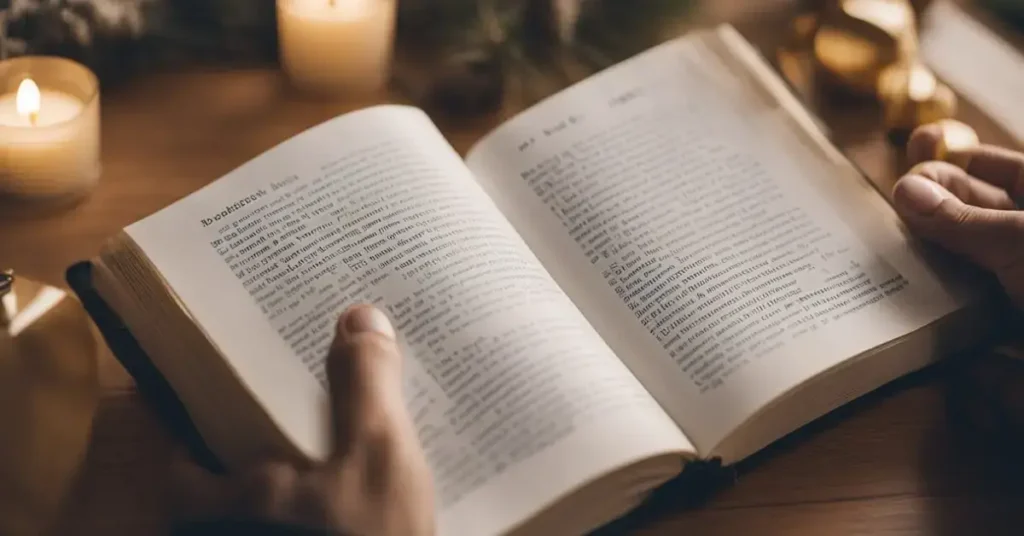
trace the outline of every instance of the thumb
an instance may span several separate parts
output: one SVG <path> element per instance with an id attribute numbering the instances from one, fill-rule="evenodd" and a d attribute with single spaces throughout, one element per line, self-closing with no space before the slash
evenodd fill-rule
<path id="1" fill-rule="evenodd" d="M 897 182 L 893 195 L 895 209 L 913 231 L 953 252 L 964 256 L 985 268 L 1002 275 L 1020 260 L 1024 251 L 1024 212 L 1013 210 L 1000 210 L 969 205 L 941 185 L 919 174 L 912 172 Z"/>
<path id="2" fill-rule="evenodd" d="M 346 455 L 354 442 L 365 439 L 368 433 L 384 440 L 406 424 L 408 419 L 402 392 L 401 354 L 391 322 L 383 312 L 370 305 L 356 305 L 342 315 L 337 326 L 337 333 L 328 357 L 327 370 L 330 385 L 336 457 Z"/>

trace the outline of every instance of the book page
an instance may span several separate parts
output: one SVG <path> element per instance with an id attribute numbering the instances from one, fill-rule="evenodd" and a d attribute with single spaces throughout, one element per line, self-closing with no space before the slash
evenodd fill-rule
<path id="1" fill-rule="evenodd" d="M 410 107 L 377 107 L 341 117 L 297 136 L 202 190 L 128 229 L 195 319 L 282 428 L 312 457 L 327 454 L 324 361 L 338 315 L 351 303 L 374 302 L 390 314 L 408 349 L 406 394 L 437 481 L 443 533 L 475 534 L 496 532 L 523 521 L 551 501 L 603 473 L 654 455 L 693 450 L 675 425 L 612 352 L 555 283 L 468 173 L 461 160 L 423 113 Z"/>
<path id="2" fill-rule="evenodd" d="M 776 398 L 843 361 L 925 325 L 955 308 L 958 302 L 911 250 L 881 198 L 856 176 L 839 176 L 834 165 L 797 135 L 786 113 L 728 67 L 703 40 L 692 37 L 659 46 L 559 94 L 500 127 L 470 152 L 468 165 L 580 309 L 687 433 L 702 455 L 708 455 L 725 436 Z"/>

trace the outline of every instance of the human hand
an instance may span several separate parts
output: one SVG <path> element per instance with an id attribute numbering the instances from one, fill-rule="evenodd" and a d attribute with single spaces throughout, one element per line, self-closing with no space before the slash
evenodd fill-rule
<path id="1" fill-rule="evenodd" d="M 347 535 L 426 536 L 434 533 L 433 483 L 426 460 L 402 396 L 401 357 L 393 328 L 385 315 L 370 305 L 354 306 L 340 317 L 327 362 L 333 416 L 334 452 L 328 461 L 303 468 L 281 463 L 267 463 L 241 474 L 217 478 L 189 463 L 178 470 L 185 519 L 199 521 L 194 526 L 201 527 L 203 523 L 231 521 L 232 525 L 209 525 L 194 532 L 211 534 L 239 528 L 233 522 L 270 523 Z"/>
<path id="2" fill-rule="evenodd" d="M 1024 154 L 995 146 L 983 145 L 957 153 L 957 160 L 963 163 L 963 168 L 934 159 L 942 136 L 938 125 L 926 125 L 914 132 L 908 146 L 908 157 L 913 169 L 896 183 L 893 194 L 895 208 L 911 230 L 922 237 L 970 260 L 995 274 L 1017 307 L 1024 308 L 1024 211 L 1019 210 L 1017 203 L 1024 200 Z"/>

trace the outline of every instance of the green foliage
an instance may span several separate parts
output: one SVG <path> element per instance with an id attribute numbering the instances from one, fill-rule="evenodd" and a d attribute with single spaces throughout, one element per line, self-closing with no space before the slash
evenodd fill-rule
<path id="1" fill-rule="evenodd" d="M 626 2 L 618 0 L 592 0 L 593 4 L 592 8 L 584 13 L 579 22 L 578 34 L 578 42 L 599 49 L 610 57 L 612 61 L 619 61 L 654 45 L 660 40 L 662 32 L 667 25 L 674 25 L 688 15 L 694 4 L 693 0 L 633 0 Z"/>
<path id="2" fill-rule="evenodd" d="M 72 58 L 91 66 L 106 83 L 126 77 L 145 67 L 156 67 L 180 60 L 224 60 L 235 61 L 268 60 L 274 56 L 276 41 L 275 0 L 11 0 L 6 8 L 1 11 L 0 54 L 5 57 L 27 54 L 49 54 Z"/>
<path id="3" fill-rule="evenodd" d="M 400 0 L 399 37 L 401 41 L 438 50 L 463 51 L 477 47 L 504 47 L 509 55 L 528 57 L 537 52 L 544 56 L 552 46 L 561 46 L 567 43 L 554 43 L 544 18 L 550 15 L 550 3 L 556 0 Z M 617 59 L 639 51 L 653 44 L 661 24 L 677 21 L 689 12 L 693 4 L 692 0 L 578 0 L 582 3 L 576 36 L 569 45 L 582 45 Z"/>
<path id="4" fill-rule="evenodd" d="M 539 98 L 590 71 L 609 65 L 658 42 L 663 24 L 676 22 L 689 11 L 693 0 L 393 0 L 398 2 L 398 51 L 418 73 L 408 82 L 410 70 L 399 65 L 396 74 L 417 101 L 441 99 L 448 108 L 464 108 L 470 112 L 500 104 L 510 81 L 519 85 L 528 100 Z M 142 68 L 155 68 L 178 62 L 267 62 L 276 60 L 275 0 L 12 0 L 1 10 L 0 55 L 51 54 L 74 58 L 92 67 L 106 83 L 132 75 Z M 555 15 L 555 2 L 579 2 L 579 18 L 571 22 L 576 31 L 569 37 L 557 31 L 563 21 Z"/>

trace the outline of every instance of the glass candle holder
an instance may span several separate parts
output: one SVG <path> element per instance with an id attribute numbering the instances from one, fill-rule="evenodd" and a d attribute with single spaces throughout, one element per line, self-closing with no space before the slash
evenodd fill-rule
<path id="1" fill-rule="evenodd" d="M 295 87 L 305 92 L 328 96 L 337 96 L 372 93 L 384 87 L 389 78 L 393 47 L 396 12 L 396 0 L 277 0 L 277 13 L 280 57 L 283 70 Z"/>
<path id="2" fill-rule="evenodd" d="M 81 64 L 60 57 L 26 56 L 0 62 L 0 199 L 7 204 L 25 201 L 38 202 L 73 202 L 83 197 L 93 189 L 100 176 L 100 146 L 99 85 L 94 73 Z"/>
<path id="3" fill-rule="evenodd" d="M 91 323 L 80 302 L 60 289 L 5 272 L 0 264 L 0 429 L 4 432 L 0 445 L 0 467 L 5 493 L 0 494 L 0 534 L 45 534 L 52 531 L 52 524 L 74 483 L 88 448 L 93 419 L 100 399 L 97 354 L 98 346 L 91 329 Z"/>

